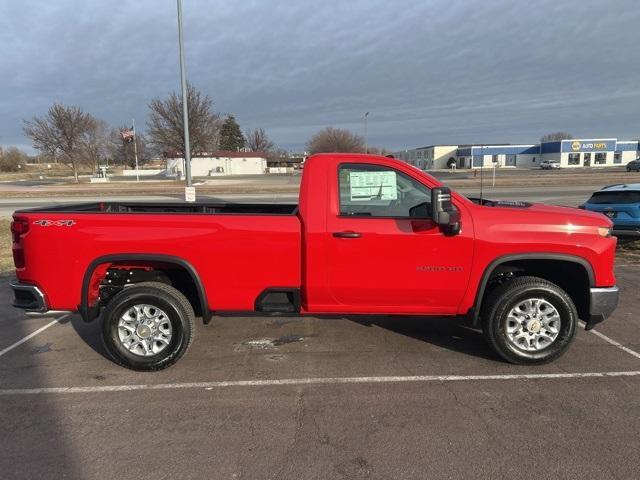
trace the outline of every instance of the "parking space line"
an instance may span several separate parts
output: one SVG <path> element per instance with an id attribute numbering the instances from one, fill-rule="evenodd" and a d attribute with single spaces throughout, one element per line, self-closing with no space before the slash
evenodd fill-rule
<path id="1" fill-rule="evenodd" d="M 19 346 L 40 333 L 57 323 L 61 320 L 65 318 L 71 314 L 66 314 L 54 320 L 23 338 L 11 345 L 0 351 L 0 357 Z"/>
<path id="2" fill-rule="evenodd" d="M 623 345 L 607 336 L 596 330 L 590 330 L 589 332 L 599 337 L 612 345 L 637 358 L 640 359 L 640 353 L 637 352 Z M 583 327 L 586 325 L 582 322 L 580 322 L 581 326 Z"/>
<path id="3" fill-rule="evenodd" d="M 259 380 L 220 381 L 184 383 L 123 385 L 76 387 L 58 387 L 23 389 L 0 389 L 0 396 L 19 395 L 67 394 L 121 392 L 163 390 L 198 389 L 212 390 L 217 388 L 240 387 L 260 387 L 322 385 L 338 384 L 415 383 L 473 382 L 482 381 L 579 379 L 590 378 L 632 377 L 640 376 L 640 371 L 614 371 L 608 372 L 517 374 L 487 375 L 466 375 L 389 376 L 371 377 L 338 377 Z"/>

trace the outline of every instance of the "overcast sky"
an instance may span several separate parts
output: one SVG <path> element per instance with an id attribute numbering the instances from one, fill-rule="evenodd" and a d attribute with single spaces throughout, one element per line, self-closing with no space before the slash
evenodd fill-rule
<path id="1" fill-rule="evenodd" d="M 561 129 L 583 137 L 601 136 L 628 139 L 640 137 L 640 3 L 636 0 L 451 1 L 355 0 L 224 1 L 184 0 L 187 76 L 192 83 L 214 99 L 216 111 L 234 113 L 243 129 L 262 127 L 282 147 L 299 151 L 312 133 L 325 126 L 344 127 L 363 134 L 363 113 L 369 110 L 369 144 L 395 149 L 438 143 L 501 142 L 535 142 L 544 133 Z M 143 130 L 149 99 L 179 89 L 176 2 L 172 0 L 100 1 L 76 0 L 0 0 L 0 145 L 31 146 L 22 133 L 22 120 L 45 112 L 53 101 L 77 105 L 117 126 L 134 118 Z"/>

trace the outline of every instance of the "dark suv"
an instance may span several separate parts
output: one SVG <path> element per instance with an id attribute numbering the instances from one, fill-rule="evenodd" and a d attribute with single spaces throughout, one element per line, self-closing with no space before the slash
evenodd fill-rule
<path id="1" fill-rule="evenodd" d="M 629 162 L 626 166 L 627 173 L 628 172 L 634 171 L 639 173 L 640 169 L 640 158 L 637 159 Z"/>

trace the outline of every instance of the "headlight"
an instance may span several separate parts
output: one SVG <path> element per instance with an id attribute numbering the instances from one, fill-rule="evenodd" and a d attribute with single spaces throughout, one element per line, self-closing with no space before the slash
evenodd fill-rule
<path id="1" fill-rule="evenodd" d="M 603 237 L 610 237 L 612 232 L 612 229 L 609 227 L 598 227 L 598 234 Z"/>

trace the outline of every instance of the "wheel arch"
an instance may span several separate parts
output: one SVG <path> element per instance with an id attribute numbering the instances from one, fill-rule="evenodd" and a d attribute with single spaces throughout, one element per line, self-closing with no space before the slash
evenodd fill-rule
<path id="1" fill-rule="evenodd" d="M 97 312 L 89 304 L 89 293 L 91 286 L 91 281 L 96 270 L 102 265 L 120 262 L 155 262 L 165 264 L 174 265 L 187 272 L 194 284 L 197 293 L 199 305 L 204 323 L 209 323 L 211 316 L 205 288 L 197 271 L 190 262 L 182 258 L 174 256 L 162 254 L 142 254 L 125 253 L 121 254 L 113 254 L 97 257 L 89 264 L 84 273 L 82 283 L 80 303 L 78 307 L 78 311 L 85 322 L 89 322 L 93 320 L 97 317 Z"/>
<path id="2" fill-rule="evenodd" d="M 558 285 L 567 291 L 574 302 L 580 314 L 588 313 L 589 288 L 595 286 L 595 278 L 592 265 L 585 258 L 567 254 L 531 253 L 502 256 L 494 260 L 485 268 L 476 292 L 476 296 L 473 307 L 469 315 L 469 319 L 475 328 L 479 325 L 482 304 L 489 290 L 491 280 L 495 274 L 499 273 L 502 267 L 526 265 L 554 265 L 569 264 L 583 272 L 587 285 L 587 290 L 583 292 L 574 289 L 573 293 L 562 284 Z M 545 275 L 538 272 L 538 276 L 556 283 L 557 272 L 553 275 Z M 527 274 L 532 273 L 524 269 Z"/>

